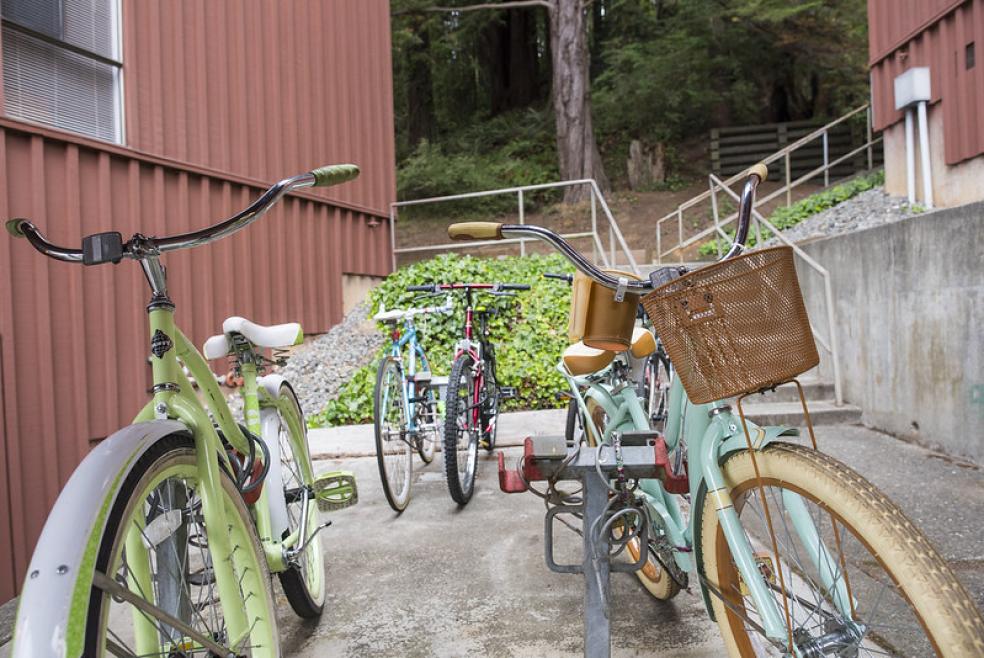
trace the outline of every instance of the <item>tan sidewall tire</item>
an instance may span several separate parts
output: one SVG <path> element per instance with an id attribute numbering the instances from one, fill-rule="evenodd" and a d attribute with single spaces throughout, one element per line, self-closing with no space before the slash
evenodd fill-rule
<path id="1" fill-rule="evenodd" d="M 879 556 L 885 570 L 891 573 L 915 608 L 944 657 L 978 657 L 984 655 L 984 621 L 971 598 L 926 538 L 890 500 L 869 482 L 833 458 L 799 445 L 774 443 L 755 455 L 763 480 L 778 482 L 815 501 L 822 501 L 838 518 L 840 523 L 864 530 L 864 540 L 873 555 Z M 712 500 L 708 497 L 704 503 L 701 532 L 704 573 L 715 587 L 721 581 L 718 566 L 719 556 L 728 556 Z M 723 467 L 724 476 L 734 496 L 754 485 L 755 476 L 751 459 L 746 450 L 730 456 Z M 724 604 L 715 595 L 709 595 L 729 656 L 743 658 Z"/>
<path id="2" fill-rule="evenodd" d="M 655 598 L 659 600 L 668 600 L 674 597 L 680 590 L 679 586 L 653 556 L 649 556 L 647 565 L 642 569 L 635 571 L 636 576 L 647 591 Z M 590 397 L 586 402 L 587 409 L 595 425 L 599 427 L 603 427 L 604 409 Z M 632 564 L 639 559 L 639 543 L 637 539 L 631 541 L 627 547 L 627 551 Z M 586 428 L 585 429 L 588 445 L 593 446 L 597 445 L 595 435 Z"/>

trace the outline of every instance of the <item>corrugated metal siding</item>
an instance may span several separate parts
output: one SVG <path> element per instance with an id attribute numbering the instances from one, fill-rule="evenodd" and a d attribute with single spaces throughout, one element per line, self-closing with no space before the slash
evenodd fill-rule
<path id="1" fill-rule="evenodd" d="M 271 0 L 164 0 L 153 2 L 124 0 L 124 55 L 128 145 L 141 150 L 263 180 L 333 162 L 357 161 L 366 173 L 355 183 L 324 195 L 386 215 L 395 190 L 392 91 L 388 2 L 377 0 L 293 0 L 284 3 Z"/>
<path id="2" fill-rule="evenodd" d="M 965 0 L 868 0 L 869 57 L 872 64 L 889 53 L 913 36 L 915 32 L 924 28 Z"/>
<path id="3" fill-rule="evenodd" d="M 262 2 L 169 0 L 158 2 L 124 1 L 125 74 L 128 149 L 0 118 L 0 218 L 28 216 L 54 241 L 78 246 L 83 235 L 106 230 L 167 234 L 202 226 L 239 210 L 275 179 L 330 162 L 352 161 L 363 167 L 361 180 L 329 192 L 313 190 L 288 197 L 274 212 L 245 231 L 213 246 L 167 255 L 169 283 L 181 328 L 199 344 L 231 314 L 242 314 L 263 323 L 299 320 L 307 332 L 323 332 L 342 317 L 342 272 L 381 275 L 389 271 L 389 231 L 385 221 L 371 229 L 369 223 L 387 212 L 395 187 L 388 6 L 383 0 Z M 0 551 L 6 557 L 0 571 L 0 602 L 11 597 L 19 586 L 46 514 L 65 481 L 93 443 L 130 421 L 148 397 L 146 285 L 134 262 L 90 268 L 50 261 L 0 230 Z"/>
<path id="4" fill-rule="evenodd" d="M 934 0 L 910 14 L 899 10 L 892 0 L 869 0 L 869 26 L 872 42 L 871 92 L 874 110 L 873 124 L 876 130 L 882 130 L 904 118 L 904 113 L 894 110 L 894 79 L 909 68 L 923 66 L 930 67 L 932 90 L 932 103 L 940 103 L 943 115 L 946 163 L 954 164 L 984 152 L 984 127 L 979 120 L 978 108 L 984 108 L 984 0 L 968 0 L 956 3 Z M 965 47 L 972 42 L 981 47 L 975 66 L 968 70 L 965 66 Z M 899 41 L 922 27 L 909 41 Z"/>

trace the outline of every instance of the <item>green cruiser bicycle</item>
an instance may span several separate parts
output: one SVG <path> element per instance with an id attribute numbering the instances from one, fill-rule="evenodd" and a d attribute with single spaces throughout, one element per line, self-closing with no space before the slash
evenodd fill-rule
<path id="1" fill-rule="evenodd" d="M 342 507 L 355 501 L 354 479 L 344 472 L 314 477 L 302 413 L 289 383 L 278 375 L 257 376 L 267 362 L 260 356 L 262 348 L 282 348 L 300 341 L 299 324 L 264 327 L 233 317 L 204 346 L 209 358 L 231 357 L 244 378 L 245 428 L 236 423 L 205 359 L 175 324 L 175 303 L 169 298 L 162 253 L 207 244 L 247 227 L 293 189 L 338 184 L 359 175 L 354 164 L 325 167 L 278 182 L 244 211 L 207 229 L 158 239 L 137 234 L 124 242 L 118 231 L 86 236 L 80 250 L 51 244 L 31 222 L 20 218 L 5 223 L 12 236 L 26 239 L 41 253 L 59 261 L 95 265 L 131 259 L 139 262 L 152 293 L 148 307 L 153 396 L 133 422 L 100 443 L 79 465 L 54 504 L 32 557 L 18 609 L 12 653 L 17 658 L 40 656 L 280 656 L 279 640 L 269 572 L 278 573 L 291 606 L 302 616 L 318 616 L 325 600 L 323 555 L 318 540 L 318 507 Z M 185 368 L 198 385 L 203 401 L 197 396 Z"/>
<path id="2" fill-rule="evenodd" d="M 799 430 L 787 427 L 760 427 L 734 411 L 728 402 L 692 403 L 677 371 L 672 375 L 664 433 L 652 432 L 646 408 L 635 386 L 606 386 L 591 376 L 613 362 L 615 351 L 571 346 L 562 365 L 591 441 L 563 452 L 538 452 L 530 440 L 515 473 L 506 472 L 500 455 L 500 486 L 507 491 L 523 491 L 547 469 L 561 471 L 594 453 L 594 464 L 620 464 L 627 446 L 651 446 L 659 478 L 603 480 L 611 494 L 599 520 L 583 531 L 603 534 L 600 545 L 617 553 L 640 537 L 649 554 L 634 562 L 650 592 L 661 599 L 670 598 L 691 580 L 699 585 L 709 616 L 717 622 L 728 653 L 731 657 L 776 656 L 803 658 L 874 656 L 984 656 L 984 622 L 975 604 L 932 545 L 892 501 L 859 474 L 813 447 L 794 442 Z M 595 283 L 614 291 L 615 300 L 660 289 L 680 274 L 659 269 L 644 282 L 600 271 L 554 232 L 539 226 L 477 222 L 450 226 L 449 236 L 456 239 L 538 238 L 552 246 Z M 737 235 L 726 260 L 739 255 L 746 239 L 757 184 L 766 177 L 763 166 L 750 175 L 742 194 Z M 592 510 L 579 505 L 579 496 L 559 490 L 556 480 L 547 479 L 548 522 L 560 510 Z M 690 321 L 703 324 L 719 310 L 699 287 L 676 301 L 691 303 Z M 607 628 L 607 617 L 587 604 L 606 598 L 606 586 L 586 583 L 586 619 Z M 610 649 L 595 643 L 589 655 L 607 655 Z M 553 565 L 547 548 L 548 565 L 557 570 L 569 567 Z M 680 499 L 689 502 L 689 510 L 681 510 Z"/>

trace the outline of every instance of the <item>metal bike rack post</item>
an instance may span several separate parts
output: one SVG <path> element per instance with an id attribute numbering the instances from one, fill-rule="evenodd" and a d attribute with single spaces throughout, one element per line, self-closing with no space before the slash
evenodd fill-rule
<path id="1" fill-rule="evenodd" d="M 617 479 L 619 470 L 627 478 L 655 478 L 666 472 L 665 451 L 656 450 L 655 441 L 643 436 L 646 445 L 627 445 L 620 448 L 621 460 L 617 460 L 615 448 L 607 444 L 599 450 L 593 447 L 568 447 L 563 437 L 537 437 L 526 439 L 523 456 L 516 471 L 505 470 L 504 457 L 500 452 L 499 467 L 500 488 L 514 494 L 528 489 L 528 482 L 538 480 L 564 481 L 581 480 L 581 504 L 557 504 L 548 511 L 545 520 L 545 558 L 548 568 L 555 572 L 583 574 L 584 580 L 584 655 L 590 658 L 609 658 L 611 654 L 610 578 L 611 572 L 633 572 L 642 568 L 648 559 L 648 553 L 641 550 L 638 563 L 611 562 L 609 535 L 602 531 L 611 513 L 620 508 L 612 508 L 609 481 Z M 582 518 L 583 555 L 580 564 L 558 564 L 553 558 L 553 520 L 559 514 L 580 514 Z M 648 545 L 648 523 L 639 523 L 639 540 L 643 546 Z"/>

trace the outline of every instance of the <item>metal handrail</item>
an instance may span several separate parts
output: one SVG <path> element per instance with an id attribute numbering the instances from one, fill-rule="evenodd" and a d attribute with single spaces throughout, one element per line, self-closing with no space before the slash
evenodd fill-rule
<path id="1" fill-rule="evenodd" d="M 685 241 L 662 253 L 664 256 L 687 247 L 715 232 L 719 232 L 727 240 L 731 240 L 729 236 L 719 229 L 733 222 L 737 217 L 737 212 L 732 213 L 723 219 L 719 218 L 716 205 L 715 186 L 727 187 L 727 181 L 722 181 L 711 173 L 708 181 L 712 178 L 717 182 L 709 184 L 712 203 L 712 213 L 715 221 L 715 225 L 702 230 L 686 239 Z M 854 156 L 860 152 L 882 141 L 882 137 L 880 136 L 871 141 L 870 145 L 866 143 L 824 166 L 818 167 L 791 183 L 791 188 L 795 188 L 820 173 L 827 173 L 829 169 Z M 784 186 L 756 200 L 756 207 L 765 204 L 787 191 Z"/>
<path id="2" fill-rule="evenodd" d="M 397 209 L 401 207 L 429 204 L 506 194 L 516 194 L 518 203 L 518 224 L 525 225 L 524 193 L 531 191 L 569 187 L 577 185 L 587 185 L 590 191 L 591 217 L 591 231 L 563 234 L 564 240 L 591 238 L 594 261 L 600 260 L 608 270 L 615 266 L 616 243 L 624 255 L 633 273 L 640 277 L 642 273 L 597 183 L 594 179 L 579 179 L 549 183 L 528 185 L 395 202 L 390 204 L 390 232 L 393 270 L 397 269 L 397 254 L 427 251 L 439 251 L 468 248 L 486 245 L 519 244 L 521 257 L 526 255 L 526 243 L 535 238 L 519 238 L 491 241 L 443 243 L 396 248 L 396 227 Z M 598 229 L 597 207 L 599 203 L 608 225 L 609 241 L 608 254 L 604 247 Z"/>
<path id="3" fill-rule="evenodd" d="M 828 270 L 810 256 L 800 247 L 790 240 L 757 210 L 753 207 L 752 216 L 757 225 L 763 224 L 784 244 L 791 247 L 796 255 L 800 257 L 808 266 L 820 274 L 824 282 L 826 314 L 828 327 L 826 340 L 817 332 L 811 321 L 811 330 L 818 343 L 830 354 L 832 363 L 835 404 L 839 407 L 843 402 L 839 355 L 835 329 L 836 323 L 830 275 Z M 720 186 L 729 195 L 738 200 L 739 196 L 714 174 L 709 174 L 711 185 Z M 757 246 L 761 246 L 761 227 L 757 226 Z M 719 227 L 715 226 L 725 238 L 730 239 Z"/>
<path id="4" fill-rule="evenodd" d="M 787 197 L 787 205 L 791 205 L 791 193 L 793 189 L 822 172 L 825 186 L 829 185 L 829 170 L 866 149 L 868 153 L 868 169 L 872 169 L 873 163 L 872 147 L 883 139 L 879 137 L 872 138 L 870 104 L 866 103 L 830 122 L 768 156 L 762 162 L 768 164 L 783 158 L 785 162 L 785 184 L 771 193 L 757 200 L 756 206 L 760 206 L 785 193 Z M 722 222 L 718 217 L 714 186 L 710 184 L 709 189 L 678 205 L 677 209 L 668 213 L 656 222 L 656 237 L 657 245 L 655 262 L 662 263 L 666 256 L 676 252 L 681 262 L 683 257 L 682 250 L 711 233 L 715 232 L 718 225 L 726 225 L 735 219 L 736 212 Z M 827 135 L 830 129 L 863 111 L 868 111 L 867 121 L 866 140 L 863 145 L 833 161 L 828 160 Z M 824 145 L 824 164 L 798 178 L 794 182 L 791 177 L 791 164 L 789 156 L 793 151 L 818 138 L 822 138 Z M 703 202 L 710 197 L 716 226 L 710 227 L 687 239 L 683 238 L 683 212 Z M 678 230 L 677 244 L 664 252 L 662 246 L 662 229 L 665 222 L 673 218 L 677 218 Z M 735 183 L 742 179 L 746 172 L 740 172 L 720 182 L 720 186 L 729 189 Z"/>

